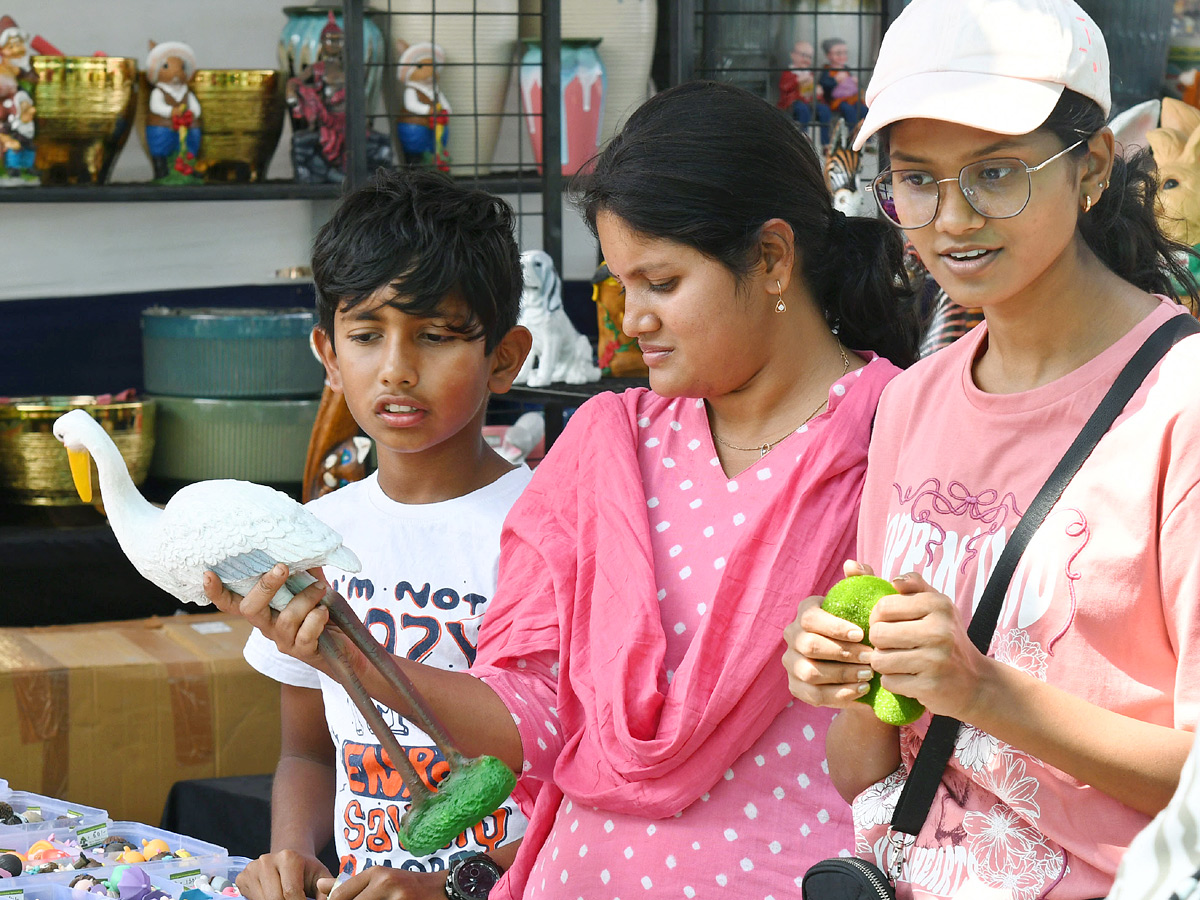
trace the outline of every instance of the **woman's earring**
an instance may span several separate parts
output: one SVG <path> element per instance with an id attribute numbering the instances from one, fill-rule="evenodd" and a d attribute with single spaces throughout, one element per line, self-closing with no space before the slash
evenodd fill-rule
<path id="1" fill-rule="evenodd" d="M 1090 195 L 1085 195 L 1085 201 L 1084 210 L 1085 214 L 1089 212 L 1092 207 L 1093 203 L 1092 199 Z"/>
<path id="2" fill-rule="evenodd" d="M 778 313 L 782 313 L 786 311 L 786 305 L 782 297 L 782 289 L 781 282 L 777 279 L 777 302 L 775 305 L 775 311 Z"/>

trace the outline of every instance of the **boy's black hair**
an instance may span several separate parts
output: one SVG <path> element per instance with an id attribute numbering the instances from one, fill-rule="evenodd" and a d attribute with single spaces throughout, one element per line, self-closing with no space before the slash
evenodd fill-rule
<path id="1" fill-rule="evenodd" d="M 468 306 L 468 318 L 454 327 L 471 340 L 483 339 L 488 354 L 517 323 L 523 279 L 512 210 L 503 200 L 482 190 L 471 189 L 432 169 L 379 170 L 365 185 L 342 200 L 331 219 L 320 229 L 313 244 L 312 263 L 319 326 L 332 338 L 335 312 L 353 308 L 384 286 L 392 286 L 396 296 L 387 304 L 412 316 L 433 316 L 450 293 L 457 292 Z"/>

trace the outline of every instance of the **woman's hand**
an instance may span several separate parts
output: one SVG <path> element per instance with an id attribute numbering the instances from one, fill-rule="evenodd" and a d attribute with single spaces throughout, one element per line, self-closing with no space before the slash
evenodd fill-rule
<path id="1" fill-rule="evenodd" d="M 446 872 L 421 873 L 385 866 L 374 866 L 336 885 L 333 878 L 320 878 L 317 883 L 316 900 L 329 900 L 331 890 L 335 900 L 445 900 L 446 895 L 444 887 L 448 876 Z"/>
<path id="2" fill-rule="evenodd" d="M 860 627 L 820 609 L 824 597 L 812 596 L 801 602 L 795 620 L 785 628 L 784 636 L 787 648 L 782 661 L 788 675 L 790 692 L 797 698 L 813 706 L 845 708 L 866 693 L 874 673 L 870 665 L 872 653 L 870 647 L 862 643 L 863 633 Z M 853 561 L 845 563 L 845 575 L 870 574 L 869 569 Z"/>
<path id="3" fill-rule="evenodd" d="M 316 857 L 306 856 L 291 849 L 265 854 L 250 862 L 237 877 L 236 884 L 241 893 L 250 900 L 303 900 L 307 897 L 315 897 L 318 880 L 332 878 L 328 870 Z"/>
<path id="4" fill-rule="evenodd" d="M 272 641 L 282 653 L 295 658 L 323 671 L 328 670 L 317 650 L 317 641 L 328 622 L 328 612 L 320 602 L 327 587 L 319 567 L 309 571 L 318 581 L 294 597 L 281 612 L 277 612 L 269 606 L 270 601 L 288 578 L 287 566 L 279 564 L 262 576 L 253 588 L 243 597 L 231 592 L 214 572 L 205 572 L 203 579 L 203 588 L 207 599 L 224 612 L 240 615 Z M 343 645 L 348 648 L 350 642 L 342 640 Z"/>
<path id="5" fill-rule="evenodd" d="M 968 721 L 974 721 L 974 714 L 991 662 L 971 642 L 961 616 L 949 597 L 936 591 L 918 574 L 910 573 L 892 580 L 899 593 L 882 597 L 875 606 L 870 617 L 870 637 L 875 649 L 870 656 L 870 666 L 881 674 L 882 686 L 895 693 L 916 699 L 932 712 Z"/>

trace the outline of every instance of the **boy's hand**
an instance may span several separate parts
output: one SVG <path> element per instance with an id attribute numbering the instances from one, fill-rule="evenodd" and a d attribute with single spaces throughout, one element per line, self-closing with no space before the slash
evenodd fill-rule
<path id="1" fill-rule="evenodd" d="M 317 641 L 328 622 L 328 611 L 320 603 L 326 587 L 320 568 L 309 571 L 319 581 L 294 597 L 280 613 L 269 607 L 270 601 L 287 580 L 287 567 L 279 564 L 262 576 L 244 598 L 230 591 L 212 571 L 203 575 L 203 588 L 207 599 L 223 612 L 240 615 L 277 645 L 280 651 L 323 671 L 328 670 L 317 650 Z"/>
<path id="2" fill-rule="evenodd" d="M 236 879 L 237 888 L 250 900 L 303 900 L 307 897 L 316 897 L 318 879 L 331 879 L 330 871 L 317 859 L 289 849 L 275 853 L 265 854 L 250 862 Z"/>
<path id="3" fill-rule="evenodd" d="M 444 887 L 448 876 L 447 872 L 420 873 L 386 866 L 373 866 L 337 885 L 333 900 L 445 900 Z M 335 881 L 332 877 L 318 879 L 315 900 L 328 900 Z"/>
<path id="4" fill-rule="evenodd" d="M 972 709 L 979 699 L 989 661 L 971 642 L 959 612 L 948 597 L 935 591 L 920 575 L 909 573 L 892 580 L 899 593 L 881 598 L 874 607 L 870 620 L 871 639 L 875 649 L 870 660 L 871 666 L 882 675 L 881 682 L 888 691 L 917 699 L 932 712 L 968 721 L 973 721 Z"/>
<path id="5" fill-rule="evenodd" d="M 857 626 L 820 609 L 824 597 L 812 596 L 801 602 L 795 620 L 785 628 L 784 636 L 787 648 L 782 661 L 788 675 L 790 692 L 797 698 L 811 705 L 845 708 L 865 694 L 874 673 L 871 667 L 872 652 L 870 647 L 861 643 L 864 633 Z M 871 574 L 869 568 L 848 560 L 844 567 L 846 575 Z"/>

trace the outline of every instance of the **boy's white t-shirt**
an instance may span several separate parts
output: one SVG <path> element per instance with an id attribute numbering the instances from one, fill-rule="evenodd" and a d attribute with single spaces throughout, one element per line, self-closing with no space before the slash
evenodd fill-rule
<path id="1" fill-rule="evenodd" d="M 473 663 L 482 616 L 497 583 L 501 527 L 507 513 L 532 476 L 523 465 L 475 492 L 443 502 L 415 505 L 393 502 L 379 487 L 376 473 L 308 503 L 307 508 L 342 535 L 344 544 L 358 555 L 364 570 L 351 574 L 327 565 L 324 574 L 389 652 L 447 670 L 465 670 Z M 341 873 L 350 875 L 376 864 L 421 871 L 441 871 L 458 855 L 491 851 L 522 836 L 527 822 L 511 797 L 499 810 L 430 857 L 413 858 L 397 842 L 398 824 L 408 805 L 408 794 L 398 773 L 382 763 L 381 748 L 344 689 L 329 677 L 284 654 L 255 629 L 243 653 L 253 668 L 285 684 L 322 690 L 327 722 L 336 753 L 335 840 Z M 434 742 L 414 724 L 380 704 L 379 709 L 420 774 L 440 781 L 448 766 Z"/>

